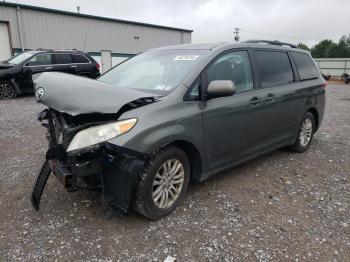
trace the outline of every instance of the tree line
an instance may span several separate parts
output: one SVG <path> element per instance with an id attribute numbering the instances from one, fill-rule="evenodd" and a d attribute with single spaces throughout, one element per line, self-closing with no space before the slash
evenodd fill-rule
<path id="1" fill-rule="evenodd" d="M 344 36 L 340 38 L 338 42 L 334 42 L 333 40 L 326 39 L 321 41 L 314 46 L 310 48 L 307 45 L 303 43 L 299 43 L 298 46 L 299 48 L 304 49 L 310 51 L 312 56 L 315 58 L 350 58 L 350 33 L 348 36 Z"/>

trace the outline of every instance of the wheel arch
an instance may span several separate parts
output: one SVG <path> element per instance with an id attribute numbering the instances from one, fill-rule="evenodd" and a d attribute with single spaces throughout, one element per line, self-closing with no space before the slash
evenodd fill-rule
<path id="1" fill-rule="evenodd" d="M 199 150 L 198 149 L 194 144 L 188 141 L 184 140 L 177 140 L 170 142 L 161 146 L 161 148 L 163 148 L 167 146 L 175 146 L 179 148 L 185 152 L 190 162 L 190 178 L 194 180 L 199 180 L 202 172 L 202 157 Z"/>
<path id="2" fill-rule="evenodd" d="M 316 132 L 318 130 L 319 126 L 319 115 L 317 109 L 314 107 L 312 107 L 308 109 L 307 112 L 309 112 L 313 115 L 315 122 L 316 128 L 315 126 L 314 132 Z"/>

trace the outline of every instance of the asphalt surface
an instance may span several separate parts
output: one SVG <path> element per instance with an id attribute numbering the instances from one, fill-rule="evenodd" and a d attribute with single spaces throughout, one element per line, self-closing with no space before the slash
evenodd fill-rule
<path id="1" fill-rule="evenodd" d="M 350 261 L 350 177 L 350 85 L 330 85 L 327 90 L 327 106 L 324 121 L 309 150 L 301 155 L 282 149 L 221 173 L 205 182 L 192 184 L 184 202 L 173 214 L 157 221 L 150 221 L 135 213 L 120 217 L 107 207 L 101 206 L 98 194 L 89 192 L 66 193 L 53 175 L 49 180 L 43 196 L 40 212 L 34 211 L 30 204 L 29 197 L 36 174 L 44 158 L 47 145 L 44 130 L 36 120 L 36 114 L 44 107 L 35 102 L 30 96 L 8 101 L 0 101 L 0 261 L 162 261 L 169 255 L 182 261 Z"/>

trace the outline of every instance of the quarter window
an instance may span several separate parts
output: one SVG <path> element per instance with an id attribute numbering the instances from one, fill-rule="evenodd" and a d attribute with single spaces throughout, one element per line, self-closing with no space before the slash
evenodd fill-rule
<path id="1" fill-rule="evenodd" d="M 72 59 L 70 54 L 54 54 L 55 58 L 55 64 L 68 64 L 72 63 Z"/>
<path id="2" fill-rule="evenodd" d="M 27 64 L 29 66 L 43 66 L 52 64 L 52 55 L 50 54 L 38 54 L 29 60 Z"/>
<path id="3" fill-rule="evenodd" d="M 293 73 L 290 61 L 287 52 L 269 51 L 255 51 L 256 56 L 257 64 L 260 76 L 261 86 L 262 88 L 281 85 L 289 83 L 294 81 Z"/>
<path id="4" fill-rule="evenodd" d="M 315 79 L 319 77 L 319 73 L 318 70 L 308 54 L 300 53 L 296 52 L 292 52 L 293 59 L 297 67 L 298 72 L 300 77 L 300 80 L 306 80 Z"/>
<path id="5" fill-rule="evenodd" d="M 247 51 L 237 51 L 233 52 L 230 52 L 223 55 L 218 58 L 208 67 L 207 71 L 207 75 L 208 83 L 215 80 L 231 80 L 235 85 L 237 89 L 237 93 L 248 91 L 253 89 L 253 85 L 251 68 Z"/>
<path id="6" fill-rule="evenodd" d="M 184 98 L 185 101 L 190 101 L 199 100 L 200 96 L 200 75 L 193 83 L 186 94 Z"/>

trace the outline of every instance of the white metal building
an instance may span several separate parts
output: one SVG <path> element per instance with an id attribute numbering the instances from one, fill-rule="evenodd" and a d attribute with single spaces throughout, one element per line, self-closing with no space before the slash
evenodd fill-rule
<path id="1" fill-rule="evenodd" d="M 192 30 L 143 23 L 77 13 L 32 6 L 5 2 L 0 2 L 0 61 L 9 58 L 10 56 L 23 50 L 42 48 L 47 49 L 76 49 L 88 52 L 100 61 L 101 51 L 110 52 L 113 60 L 113 65 L 126 58 L 152 48 L 169 45 L 173 45 L 191 43 L 191 36 Z"/>

